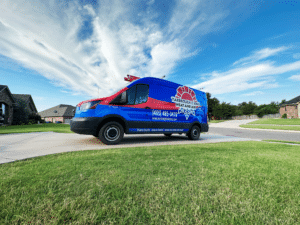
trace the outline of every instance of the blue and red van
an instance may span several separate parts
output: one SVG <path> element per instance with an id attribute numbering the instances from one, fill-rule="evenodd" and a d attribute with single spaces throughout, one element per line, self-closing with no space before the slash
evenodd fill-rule
<path id="1" fill-rule="evenodd" d="M 70 124 L 73 132 L 81 134 L 93 135 L 98 138 L 107 145 L 120 143 L 125 133 L 130 134 L 162 133 L 169 137 L 174 133 L 186 133 L 190 140 L 198 140 L 200 137 L 200 132 L 208 132 L 207 111 L 208 113 L 206 93 L 162 79 L 150 77 L 140 78 L 133 76 L 127 75 L 126 80 L 131 82 L 128 86 L 109 97 L 93 99 L 81 102 L 77 105 L 75 115 Z"/>

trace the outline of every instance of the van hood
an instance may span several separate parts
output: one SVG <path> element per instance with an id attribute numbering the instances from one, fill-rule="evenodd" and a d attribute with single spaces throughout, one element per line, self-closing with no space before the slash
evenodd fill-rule
<path id="1" fill-rule="evenodd" d="M 109 97 L 102 97 L 104 98 L 99 98 L 87 100 L 81 102 L 77 104 L 77 107 L 80 107 L 82 104 L 87 103 L 93 101 L 103 101 L 107 99 Z"/>

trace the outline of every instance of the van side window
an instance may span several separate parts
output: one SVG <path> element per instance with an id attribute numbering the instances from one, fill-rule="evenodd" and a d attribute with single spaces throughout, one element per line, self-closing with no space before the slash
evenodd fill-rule
<path id="1" fill-rule="evenodd" d="M 149 90 L 149 86 L 147 85 L 142 84 L 138 84 L 137 86 L 136 93 L 136 97 L 135 104 L 137 104 L 146 103 L 148 99 Z"/>

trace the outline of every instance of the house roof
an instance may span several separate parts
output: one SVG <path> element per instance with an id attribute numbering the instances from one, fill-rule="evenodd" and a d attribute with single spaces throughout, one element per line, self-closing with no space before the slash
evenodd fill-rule
<path id="1" fill-rule="evenodd" d="M 71 105 L 61 104 L 59 105 L 46 110 L 39 112 L 39 114 L 42 118 L 47 117 L 52 117 L 56 116 L 63 117 L 72 117 L 74 116 L 73 109 L 75 109 L 77 108 Z"/>
<path id="2" fill-rule="evenodd" d="M 0 92 L 6 88 L 8 88 L 8 86 L 4 85 L 0 85 Z"/>
<path id="3" fill-rule="evenodd" d="M 7 91 L 12 100 L 13 104 L 15 103 L 15 100 L 9 89 L 7 85 L 0 85 L 0 92 L 4 91 L 5 89 Z"/>
<path id="4" fill-rule="evenodd" d="M 295 104 L 299 102 L 300 102 L 300 94 L 299 96 L 292 99 L 282 104 L 281 106 L 283 106 L 291 104 Z"/>
<path id="5" fill-rule="evenodd" d="M 26 102 L 29 100 L 30 96 L 31 95 L 23 94 L 13 94 L 13 97 L 17 100 L 22 100 Z"/>
<path id="6" fill-rule="evenodd" d="M 31 102 L 33 107 L 34 107 L 35 112 L 37 112 L 37 110 L 34 103 L 32 98 L 31 95 L 27 94 L 12 94 L 12 95 L 14 98 L 16 102 L 23 101 L 26 103 L 29 101 Z"/>

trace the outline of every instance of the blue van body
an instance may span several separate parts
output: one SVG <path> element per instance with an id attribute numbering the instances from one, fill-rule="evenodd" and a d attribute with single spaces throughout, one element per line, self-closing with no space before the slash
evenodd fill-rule
<path id="1" fill-rule="evenodd" d="M 207 98 L 204 92 L 197 90 L 162 79 L 147 77 L 136 80 L 115 94 L 109 97 L 90 100 L 82 102 L 77 105 L 75 115 L 70 124 L 73 132 L 81 134 L 93 135 L 99 137 L 101 128 L 108 123 L 114 121 L 120 124 L 123 129 L 123 133 L 130 134 L 155 133 L 163 133 L 167 135 L 174 133 L 187 133 L 191 132 L 191 128 L 195 126 L 199 127 L 199 132 L 208 132 L 207 110 Z M 106 132 L 113 132 L 111 129 Z"/>

